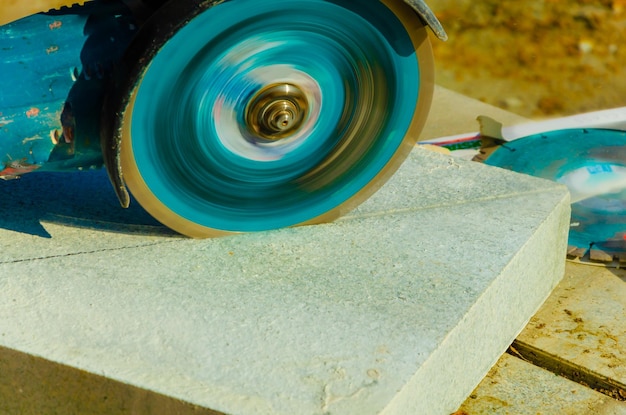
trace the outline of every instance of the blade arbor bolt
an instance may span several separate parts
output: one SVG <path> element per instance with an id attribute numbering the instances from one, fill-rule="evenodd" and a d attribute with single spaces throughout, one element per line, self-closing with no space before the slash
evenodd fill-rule
<path id="1" fill-rule="evenodd" d="M 271 141 L 287 138 L 297 132 L 307 118 L 308 110 L 308 102 L 303 92 L 293 84 L 273 84 L 263 88 L 253 96 L 246 108 L 246 124 L 249 130 L 258 138 Z"/>

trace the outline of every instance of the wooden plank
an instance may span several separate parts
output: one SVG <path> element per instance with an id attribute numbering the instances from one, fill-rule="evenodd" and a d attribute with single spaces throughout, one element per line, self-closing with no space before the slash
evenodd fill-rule
<path id="1" fill-rule="evenodd" d="M 599 380 L 605 379 L 609 383 L 617 386 L 617 393 L 626 383 L 626 270 L 568 262 L 566 266 L 564 278 L 538 312 L 518 337 L 517 341 L 518 347 L 529 348 L 545 356 L 554 356 L 556 363 L 574 368 L 581 368 L 580 373 L 592 374 Z"/>
<path id="2" fill-rule="evenodd" d="M 607 396 L 549 372 L 513 356 L 505 354 L 499 360 L 489 373 L 454 415 L 506 415 L 511 414 L 522 415 L 626 415 L 626 403 L 617 401 Z"/>
<path id="3" fill-rule="evenodd" d="M 519 341 L 515 341 L 511 346 L 509 350 L 512 354 L 521 358 L 526 361 L 551 372 L 586 386 L 618 400 L 622 401 L 626 400 L 626 385 L 613 379 L 607 377 L 554 355 L 550 354 Z"/>

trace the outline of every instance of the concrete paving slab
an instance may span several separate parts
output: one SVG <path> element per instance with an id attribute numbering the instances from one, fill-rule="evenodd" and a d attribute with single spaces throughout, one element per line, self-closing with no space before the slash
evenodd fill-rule
<path id="1" fill-rule="evenodd" d="M 564 279 L 517 339 L 521 346 L 529 349 L 543 361 L 538 364 L 552 364 L 557 371 L 561 369 L 578 372 L 578 376 L 594 377 L 607 384 L 602 388 L 612 388 L 622 399 L 626 398 L 626 323 L 624 317 L 626 310 L 626 271 L 622 269 L 607 268 L 568 262 Z"/>
<path id="2" fill-rule="evenodd" d="M 510 414 L 521 415 L 626 415 L 626 403 L 617 401 L 607 396 L 549 372 L 515 357 L 505 354 L 501 358 L 461 407 L 454 415 L 506 415 Z"/>
<path id="3" fill-rule="evenodd" d="M 498 121 L 507 126 L 528 122 L 528 119 L 516 114 L 481 102 L 440 86 L 436 86 L 435 89 L 433 102 L 427 123 L 419 140 L 426 140 L 453 135 L 462 134 L 479 131 L 479 125 L 475 118 L 480 115 L 486 115 Z"/>
<path id="4" fill-rule="evenodd" d="M 1 230 L 4 255 L 0 268 L 0 346 L 10 349 L 227 414 L 448 414 L 456 409 L 487 372 L 562 277 L 569 213 L 569 196 L 564 186 L 417 149 L 389 184 L 356 211 L 336 223 L 200 241 L 134 233 L 136 224 L 153 226 L 140 217 L 129 220 L 131 233 L 112 233 L 99 228 L 80 229 L 44 223 L 50 239 L 14 230 Z M 35 185 L 34 194 L 45 191 Z"/>

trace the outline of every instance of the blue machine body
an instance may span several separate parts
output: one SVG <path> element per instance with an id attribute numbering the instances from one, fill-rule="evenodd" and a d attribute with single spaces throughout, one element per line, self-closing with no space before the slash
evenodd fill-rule
<path id="1" fill-rule="evenodd" d="M 32 172 L 61 172 L 105 168 L 122 207 L 129 207 L 130 195 L 161 223 L 190 237 L 205 237 L 322 222 L 334 219 L 362 202 L 388 178 L 410 152 L 424 124 L 433 93 L 432 52 L 425 27 L 430 27 L 438 38 L 445 39 L 445 32 L 423 0 L 286 0 L 93 0 L 68 8 L 31 15 L 0 26 L 0 78 L 5 83 L 0 90 L 0 179 L 13 179 Z"/>
<path id="2" fill-rule="evenodd" d="M 103 162 L 99 136 L 100 114 L 104 95 L 122 54 L 137 29 L 129 10 L 120 2 L 93 2 L 62 13 L 36 14 L 0 27 L 0 76 L 5 84 L 0 91 L 0 178 L 11 179 L 31 171 L 67 171 L 102 167 Z"/>

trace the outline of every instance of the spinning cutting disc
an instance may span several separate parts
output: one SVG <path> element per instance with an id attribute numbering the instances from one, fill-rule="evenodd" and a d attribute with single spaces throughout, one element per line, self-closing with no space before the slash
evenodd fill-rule
<path id="1" fill-rule="evenodd" d="M 548 132 L 530 136 L 507 142 L 491 154 L 485 163 L 515 171 L 556 181 L 568 186 L 572 199 L 572 216 L 569 237 L 569 247 L 578 248 L 581 255 L 591 247 L 615 255 L 622 256 L 626 250 L 626 132 L 617 130 L 599 129 L 570 129 Z"/>
<path id="2" fill-rule="evenodd" d="M 206 237 L 232 232 L 256 231 L 326 221 L 343 214 L 375 191 L 397 168 L 413 146 L 423 126 L 431 102 L 433 72 L 432 53 L 423 22 L 400 0 L 357 2 L 349 0 L 238 0 L 218 2 L 194 16 L 180 16 L 181 27 L 161 42 L 149 65 L 146 61 L 124 111 L 121 163 L 125 181 L 135 197 L 147 211 L 167 226 L 191 237 Z M 198 4 L 188 0 L 171 2 L 152 19 L 170 23 L 181 4 Z M 155 40 L 143 37 L 146 47 Z"/>

